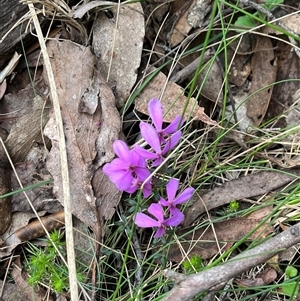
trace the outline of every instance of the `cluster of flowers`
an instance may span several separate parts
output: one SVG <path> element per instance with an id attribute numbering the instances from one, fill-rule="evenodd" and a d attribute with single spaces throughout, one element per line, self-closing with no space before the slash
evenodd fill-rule
<path id="1" fill-rule="evenodd" d="M 148 110 L 154 126 L 144 122 L 140 123 L 141 134 L 145 141 L 151 146 L 150 150 L 145 149 L 138 145 L 134 145 L 133 149 L 129 149 L 125 142 L 120 140 L 116 140 L 113 145 L 113 149 L 118 157 L 103 167 L 103 171 L 116 186 L 118 190 L 133 193 L 142 188 L 143 196 L 146 198 L 150 196 L 152 192 L 152 184 L 151 173 L 148 169 L 148 160 L 152 161 L 150 166 L 155 167 L 159 165 L 165 160 L 165 156 L 178 144 L 182 134 L 179 129 L 184 123 L 182 116 L 178 116 L 172 121 L 170 125 L 163 129 L 163 111 L 160 102 L 156 98 L 149 101 Z M 151 204 L 147 210 L 155 219 L 141 212 L 137 213 L 134 219 L 136 225 L 143 228 L 154 227 L 158 229 L 153 237 L 158 238 L 164 235 L 167 226 L 178 226 L 184 219 L 184 215 L 177 206 L 189 200 L 194 192 L 193 188 L 186 189 L 176 196 L 179 184 L 179 179 L 171 179 L 166 186 L 167 199 L 160 197 L 159 202 Z M 163 207 L 166 207 L 164 211 Z"/>

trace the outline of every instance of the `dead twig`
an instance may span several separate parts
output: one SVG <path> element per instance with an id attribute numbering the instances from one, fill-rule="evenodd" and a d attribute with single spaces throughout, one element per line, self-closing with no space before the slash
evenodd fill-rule
<path id="1" fill-rule="evenodd" d="M 241 253 L 222 265 L 216 266 L 199 273 L 187 276 L 171 270 L 165 270 L 165 276 L 175 282 L 175 286 L 163 300 L 164 301 L 186 301 L 190 300 L 199 293 L 207 291 L 218 285 L 218 284 L 226 282 L 240 274 L 256 266 L 265 262 L 272 257 L 284 250 L 300 242 L 300 222 L 287 230 L 251 249 Z"/>

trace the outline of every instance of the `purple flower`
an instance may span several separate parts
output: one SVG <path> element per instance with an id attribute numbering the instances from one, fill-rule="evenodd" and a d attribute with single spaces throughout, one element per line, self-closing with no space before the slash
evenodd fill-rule
<path id="1" fill-rule="evenodd" d="M 183 124 L 185 122 L 184 118 L 180 115 L 177 116 L 171 123 L 171 124 L 164 129 L 162 129 L 163 121 L 163 110 L 161 104 L 159 100 L 154 98 L 149 101 L 148 108 L 149 114 L 153 122 L 159 137 L 160 143 L 162 143 L 167 142 L 165 138 L 170 136 L 170 135 L 175 133 Z"/>
<path id="2" fill-rule="evenodd" d="M 142 156 L 143 158 L 153 160 L 152 166 L 157 166 L 161 164 L 164 160 L 167 153 L 173 148 L 177 145 L 181 137 L 181 131 L 177 131 L 167 140 L 166 144 L 162 147 L 158 134 L 154 127 L 147 123 L 141 121 L 140 125 L 141 135 L 145 140 L 152 148 L 155 151 L 153 152 L 146 150 L 141 147 L 137 145 L 134 146 L 134 150 Z"/>
<path id="3" fill-rule="evenodd" d="M 176 206 L 185 202 L 189 200 L 193 194 L 194 190 L 193 188 L 188 188 L 183 191 L 176 197 L 176 193 L 178 189 L 179 184 L 179 180 L 177 179 L 171 179 L 166 186 L 167 196 L 167 200 L 161 197 L 159 202 L 164 206 L 168 207 L 170 211 L 171 215 L 176 215 L 180 211 Z"/>
<path id="4" fill-rule="evenodd" d="M 113 145 L 114 151 L 119 158 L 114 159 L 113 161 L 104 165 L 103 171 L 110 179 L 116 186 L 120 191 L 124 191 L 129 193 L 133 193 L 137 191 L 140 187 L 143 182 L 149 177 L 151 173 L 147 168 L 145 160 L 134 150 L 129 150 L 125 142 L 121 140 L 116 140 Z M 152 193 L 151 182 L 151 177 L 148 182 L 144 185 L 143 189 L 143 193 L 144 197 L 148 197 Z"/>
<path id="5" fill-rule="evenodd" d="M 156 227 L 157 229 L 156 234 L 155 232 L 154 238 L 158 238 L 164 235 L 166 230 L 167 225 L 168 226 L 177 226 L 184 220 L 184 216 L 182 212 L 178 212 L 174 215 L 167 219 L 164 218 L 164 214 L 163 209 L 161 205 L 156 203 L 152 203 L 149 207 L 148 212 L 157 219 L 154 219 L 143 213 L 137 213 L 134 219 L 135 224 L 141 228 L 145 228 Z"/>

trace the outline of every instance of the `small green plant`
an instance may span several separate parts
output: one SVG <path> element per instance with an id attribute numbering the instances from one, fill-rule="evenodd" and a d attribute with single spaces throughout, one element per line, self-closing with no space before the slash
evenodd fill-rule
<path id="1" fill-rule="evenodd" d="M 182 265 L 186 274 L 189 274 L 201 271 L 201 270 L 204 266 L 203 261 L 201 257 L 202 256 L 193 255 L 190 259 L 183 262 Z"/>
<path id="2" fill-rule="evenodd" d="M 244 15 L 246 16 L 241 16 L 236 20 L 235 25 L 235 26 L 246 29 L 250 29 L 256 26 L 255 19 L 249 15 Z M 263 4 L 261 6 L 267 10 L 270 11 L 280 4 L 281 4 L 285 1 L 283 0 L 265 0 L 267 1 Z M 265 19 L 265 15 L 261 12 L 258 11 L 252 14 L 254 15 L 252 16 L 256 16 L 263 20 Z"/>
<path id="3" fill-rule="evenodd" d="M 68 269 L 62 261 L 57 251 L 57 249 L 63 254 L 65 253 L 63 237 L 63 233 L 59 233 L 60 232 L 56 230 L 50 234 L 50 239 L 47 239 L 47 245 L 43 249 L 29 243 L 29 248 L 26 250 L 31 254 L 28 261 L 27 265 L 27 269 L 29 276 L 28 283 L 33 286 L 39 283 L 43 283 L 49 286 L 54 292 L 60 293 L 64 290 L 68 290 L 69 283 L 68 282 Z M 81 273 L 78 273 L 77 278 L 82 280 L 83 278 Z M 56 247 L 55 249 L 54 244 Z"/>
<path id="4" fill-rule="evenodd" d="M 234 200 L 230 202 L 229 205 L 220 211 L 218 212 L 220 216 L 224 216 L 226 217 L 229 213 L 232 218 L 233 215 L 236 216 L 239 214 L 237 212 L 240 206 L 239 202 L 235 200 Z"/>
<path id="5" fill-rule="evenodd" d="M 292 300 L 295 299 L 298 294 L 299 289 L 299 285 L 298 281 L 297 281 L 290 280 L 298 275 L 298 271 L 295 267 L 291 266 L 287 266 L 285 272 L 285 281 L 281 284 L 281 288 L 284 295 L 289 296 L 291 301 Z"/>

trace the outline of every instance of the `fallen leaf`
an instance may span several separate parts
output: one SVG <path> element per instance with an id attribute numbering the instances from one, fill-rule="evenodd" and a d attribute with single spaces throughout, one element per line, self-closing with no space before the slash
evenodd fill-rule
<path id="1" fill-rule="evenodd" d="M 4 195 L 9 192 L 10 192 L 11 188 L 11 183 L 9 165 L 8 161 L 7 156 L 3 147 L 1 143 L 0 145 L 0 195 Z M 1 235 L 10 227 L 12 216 L 11 204 L 11 200 L 10 196 L 5 198 L 1 198 L 0 201 L 0 235 Z"/>
<path id="2" fill-rule="evenodd" d="M 223 85 L 223 79 L 222 74 L 216 60 L 214 60 L 214 61 L 202 70 L 198 77 L 197 81 L 198 87 L 202 87 L 201 92 L 201 94 L 212 101 L 216 103 L 222 103 L 223 97 L 223 93 L 222 89 Z"/>
<path id="3" fill-rule="evenodd" d="M 251 64 L 250 60 L 247 60 L 247 56 L 246 55 L 242 55 L 236 54 L 233 50 L 229 48 L 228 51 L 228 62 L 232 62 L 231 67 L 229 70 L 228 77 L 228 81 L 233 84 L 239 87 L 244 85 L 243 84 L 245 83 L 249 76 L 251 72 Z"/>
<path id="4" fill-rule="evenodd" d="M 290 29 L 294 33 L 299 35 L 300 33 L 300 25 L 299 27 L 300 21 L 300 15 L 299 13 L 297 14 L 287 14 L 287 15 L 280 18 L 280 23 Z M 273 34 L 277 34 L 282 35 L 282 32 L 277 31 L 269 26 L 265 25 L 267 26 L 262 27 L 262 32 L 268 35 Z"/>
<path id="5" fill-rule="evenodd" d="M 189 32 L 193 27 L 188 22 L 187 17 L 190 9 L 195 5 L 196 1 L 196 0 L 189 1 L 183 0 L 177 0 L 172 3 L 172 12 L 174 16 L 178 16 L 177 19 L 168 35 L 168 41 L 171 47 L 175 47 L 176 46 L 184 40 L 187 36 Z"/>
<path id="6" fill-rule="evenodd" d="M 175 244 L 172 244 L 169 250 L 168 259 L 177 262 L 183 261 L 187 254 L 189 258 L 194 255 L 201 256 L 201 258 L 206 259 L 211 258 L 221 250 L 223 252 L 229 249 L 234 243 L 242 238 L 257 226 L 260 222 L 260 220 L 249 219 L 245 218 L 235 218 L 227 220 L 219 222 L 213 223 L 213 226 L 198 229 L 186 234 L 188 229 L 181 230 L 176 233 L 178 237 L 183 236 L 183 239 L 178 241 L 179 245 Z M 253 240 L 265 238 L 268 234 L 272 233 L 273 229 L 270 225 L 264 225 L 259 228 L 250 236 L 248 240 Z"/>
<path id="7" fill-rule="evenodd" d="M 45 235 L 46 233 L 39 220 L 38 219 L 36 220 L 31 222 L 25 226 L 21 228 L 20 228 L 13 234 L 21 241 L 29 241 L 31 240 Z M 53 230 L 61 228 L 64 224 L 64 217 L 65 219 L 64 211 L 62 211 L 40 218 L 44 226 L 47 230 L 48 232 L 52 232 Z"/>
<path id="8" fill-rule="evenodd" d="M 97 206 L 99 209 L 99 213 L 104 220 L 109 220 L 111 219 L 120 200 L 123 193 L 117 189 L 114 183 L 111 182 L 107 176 L 103 173 L 102 169 L 98 169 L 95 174 L 93 178 L 92 183 L 95 195 L 97 199 Z"/>
<path id="9" fill-rule="evenodd" d="M 96 59 L 90 49 L 68 41 L 60 42 L 52 40 L 48 43 L 47 50 L 51 59 L 51 64 L 55 78 L 56 85 L 64 124 L 64 132 L 66 137 L 66 141 L 72 203 L 72 213 L 93 229 L 97 229 L 98 222 L 95 204 L 96 199 L 91 184 L 91 180 L 93 176 L 93 161 L 97 155 L 96 144 L 100 130 L 97 123 L 102 118 L 99 105 L 94 114 L 80 113 L 79 109 L 83 94 L 90 86 L 94 81 Z M 47 161 L 47 168 L 52 175 L 54 180 L 53 192 L 57 197 L 59 201 L 63 204 L 60 164 L 60 156 L 58 146 L 57 128 L 54 120 L 51 117 L 45 128 L 44 132 L 52 141 L 52 146 Z M 66 76 L 66 69 L 68 72 L 71 76 Z"/>
<path id="10" fill-rule="evenodd" d="M 145 33 L 143 11 L 140 3 L 131 3 L 123 6 L 110 8 L 109 11 L 112 16 L 108 16 L 107 11 L 100 11 L 93 24 L 93 48 L 94 52 L 99 59 L 98 64 L 98 69 L 102 75 L 108 82 L 115 92 L 116 101 L 118 107 L 122 107 L 128 98 L 132 88 L 136 81 L 137 75 L 137 70 L 140 65 L 142 49 L 143 49 L 143 40 Z"/>
<path id="11" fill-rule="evenodd" d="M 204 122 L 215 126 L 219 126 L 218 123 L 209 118 L 204 112 L 204 108 L 198 106 L 197 101 L 193 98 L 188 99 L 184 96 L 182 88 L 174 82 L 167 82 L 166 88 L 164 87 L 167 80 L 166 76 L 160 71 L 149 83 L 135 99 L 135 109 L 140 112 L 144 114 L 148 115 L 148 104 L 150 99 L 155 98 L 160 99 L 164 112 L 165 112 L 164 119 L 165 122 L 171 122 L 175 117 L 179 115 L 183 115 L 186 119 L 190 117 L 195 117 L 196 120 L 200 120 Z M 183 113 L 186 103 L 187 105 L 184 115 Z M 164 91 L 163 95 L 161 97 L 161 91 Z"/>
<path id="12" fill-rule="evenodd" d="M 94 189 L 91 182 L 95 172 L 101 165 L 112 160 L 115 156 L 112 146 L 114 140 L 118 139 L 121 127 L 119 114 L 115 106 L 115 101 L 113 93 L 99 73 L 95 68 L 95 58 L 89 49 L 69 42 L 52 42 L 47 46 L 52 59 L 52 66 L 59 89 L 59 97 L 61 101 L 61 109 L 64 122 L 69 164 L 69 170 L 73 207 L 73 214 L 94 230 L 101 229 L 102 221 L 97 219 L 108 214 L 101 212 L 100 202 L 104 205 L 111 201 L 110 212 L 115 210 L 114 206 L 120 199 L 116 197 L 114 203 L 109 199 L 102 198 L 98 194 L 93 194 L 99 184 L 96 176 L 93 181 Z M 54 179 L 54 191 L 61 203 L 62 191 L 60 178 L 59 153 L 57 146 L 57 134 L 54 120 L 50 119 L 45 129 L 47 136 L 51 139 L 53 144 L 47 162 L 47 166 Z M 65 77 L 65 67 L 74 75 L 68 78 Z M 121 194 L 111 185 L 112 196 Z M 106 188 L 110 182 L 107 178 L 106 184 L 102 183 Z"/>
<path id="13" fill-rule="evenodd" d="M 34 144 L 35 143 L 42 143 L 42 130 L 48 120 L 48 114 L 51 107 L 51 104 L 44 99 L 39 96 L 37 96 L 32 99 L 30 108 L 28 107 L 29 112 L 23 114 L 18 118 L 16 122 L 12 127 L 9 135 L 6 141 L 7 148 L 14 163 L 19 163 L 24 161 L 28 153 Z"/>
<path id="14" fill-rule="evenodd" d="M 15 283 L 11 283 L 7 281 L 3 282 L 5 281 L 0 280 L 0 285 L 3 289 L 2 298 L 2 300 L 8 301 L 6 300 L 13 300 L 11 299 L 12 297 L 14 301 L 32 301 L 32 295 L 28 298 L 27 298 L 22 289 L 18 287 Z"/>
<path id="15" fill-rule="evenodd" d="M 10 273 L 19 290 L 22 291 L 23 295 L 30 299 L 31 300 L 40 301 L 45 300 L 46 295 L 47 296 L 47 300 L 52 301 L 55 299 L 47 294 L 47 290 L 42 288 L 38 286 L 34 287 L 30 286 L 27 281 L 23 278 L 22 269 L 15 264 L 13 264 L 13 268 Z"/>
<path id="16" fill-rule="evenodd" d="M 291 46 L 283 42 L 276 40 L 274 47 L 276 48 L 274 52 L 277 58 L 277 63 L 278 67 L 276 79 L 277 84 L 274 86 L 273 91 L 272 98 L 269 106 L 268 113 L 268 118 L 271 119 L 281 114 L 285 111 L 289 109 L 294 103 L 293 97 L 300 88 L 300 81 L 295 79 L 300 79 L 300 61 L 295 51 L 291 51 Z M 285 113 L 281 118 L 276 118 L 276 122 L 273 126 L 280 127 L 286 127 L 286 121 L 284 117 Z"/>
<path id="17" fill-rule="evenodd" d="M 257 45 L 256 50 L 253 55 L 251 60 L 252 78 L 251 86 L 249 91 L 249 95 L 253 95 L 246 101 L 247 111 L 247 116 L 253 119 L 255 126 L 259 126 L 263 119 L 267 111 L 268 107 L 272 94 L 273 89 L 273 85 L 270 85 L 275 82 L 277 69 L 276 60 L 274 60 L 274 54 L 272 41 L 269 37 L 259 36 L 258 38 L 259 40 Z"/>
<path id="18" fill-rule="evenodd" d="M 20 238 L 19 239 L 15 233 L 15 232 L 19 230 L 21 228 L 27 225 L 30 220 L 36 217 L 34 213 L 17 212 L 13 214 L 10 228 L 1 236 L 1 238 L 3 242 L 0 249 L 0 258 L 2 258 L 10 256 L 12 251 L 19 245 L 23 243 Z M 47 212 L 43 212 L 37 213 L 41 216 L 45 214 Z"/>
<path id="19" fill-rule="evenodd" d="M 263 271 L 255 276 L 255 278 L 251 279 L 236 279 L 235 282 L 236 283 L 241 286 L 246 287 L 253 287 L 267 285 L 271 283 L 277 278 L 277 274 L 276 270 L 270 267 L 263 270 Z"/>

